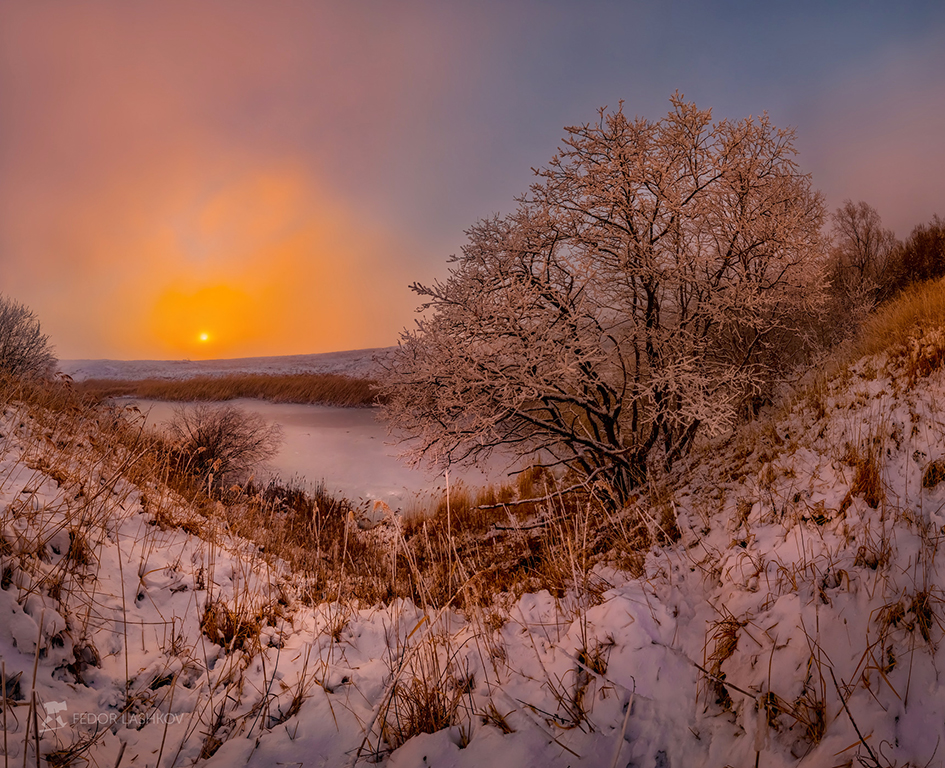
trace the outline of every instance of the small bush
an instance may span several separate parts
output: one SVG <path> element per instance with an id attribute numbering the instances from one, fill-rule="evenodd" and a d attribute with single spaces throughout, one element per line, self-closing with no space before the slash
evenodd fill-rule
<path id="1" fill-rule="evenodd" d="M 27 378 L 46 378 L 52 373 L 57 361 L 46 335 L 41 332 L 40 323 L 32 311 L 25 306 L 9 298 L 0 295 L 0 372 L 16 379 Z"/>
<path id="2" fill-rule="evenodd" d="M 259 464 L 274 456 L 281 443 L 281 431 L 277 426 L 269 424 L 259 415 L 246 412 L 234 406 L 216 406 L 202 404 L 186 408 L 178 408 L 168 427 L 171 437 L 176 443 L 178 466 L 206 481 L 212 486 L 243 478 Z"/>

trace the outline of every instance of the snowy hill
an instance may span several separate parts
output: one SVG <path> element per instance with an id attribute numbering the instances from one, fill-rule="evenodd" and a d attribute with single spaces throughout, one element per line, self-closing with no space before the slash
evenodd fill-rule
<path id="1" fill-rule="evenodd" d="M 144 467 L 135 443 L 93 421 L 7 396 L 0 427 L 0 491 L 2 572 L 0 646 L 7 681 L 6 748 L 13 761 L 33 760 L 32 691 L 42 754 L 93 765 L 295 765 L 484 766 L 646 766 L 917 766 L 945 764 L 945 686 L 941 680 L 945 577 L 938 553 L 945 530 L 945 335 L 933 329 L 896 348 L 839 368 L 771 416 L 698 450 L 684 470 L 643 491 L 615 528 L 637 521 L 658 541 L 630 571 L 618 569 L 635 553 L 615 550 L 585 558 L 583 545 L 595 535 L 577 520 L 539 534 L 569 536 L 562 568 L 568 588 L 473 601 L 468 594 L 426 608 L 400 597 L 383 603 L 358 598 L 343 554 L 336 582 L 314 583 L 237 534 L 238 521 L 213 502 L 196 509 Z M 380 570 L 408 569 L 421 582 L 426 578 L 395 519 L 370 532 L 344 522 L 340 547 L 375 547 Z M 459 546 L 446 554 L 464 589 L 476 581 Z M 524 526 L 508 534 L 510 541 L 529 537 Z"/>
<path id="2" fill-rule="evenodd" d="M 189 360 L 158 361 L 154 360 L 59 360 L 59 370 L 78 381 L 90 379 L 119 379 L 130 380 L 153 379 L 183 379 L 195 377 L 244 373 L 283 374 L 310 373 L 328 373 L 343 374 L 357 378 L 370 378 L 378 375 L 380 369 L 377 360 L 385 358 L 393 348 L 374 348 L 369 349 L 317 354 L 193 361 Z"/>

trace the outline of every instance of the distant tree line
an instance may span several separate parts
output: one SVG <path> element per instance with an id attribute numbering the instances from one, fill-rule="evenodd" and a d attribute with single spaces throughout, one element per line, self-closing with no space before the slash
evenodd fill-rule
<path id="1" fill-rule="evenodd" d="M 928 224 L 918 224 L 904 241 L 899 241 L 891 230 L 883 228 L 879 214 L 872 206 L 862 201 L 855 203 L 848 200 L 831 215 L 831 244 L 828 267 L 830 289 L 835 298 L 848 307 L 852 305 L 866 312 L 894 298 L 912 284 L 945 276 L 945 221 L 936 214 Z"/>

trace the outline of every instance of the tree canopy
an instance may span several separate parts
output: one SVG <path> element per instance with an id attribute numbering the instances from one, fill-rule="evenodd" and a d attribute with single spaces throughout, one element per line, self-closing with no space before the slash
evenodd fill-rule
<path id="1" fill-rule="evenodd" d="M 666 117 L 656 122 L 602 109 L 596 122 L 569 128 L 562 146 L 511 214 L 481 220 L 467 231 L 468 240 L 445 281 L 411 287 L 424 301 L 416 328 L 404 332 L 385 382 L 386 414 L 392 424 L 415 437 L 413 456 L 441 463 L 472 461 L 498 447 L 525 455 L 540 451 L 540 460 L 604 482 L 617 502 L 624 501 L 655 460 L 668 466 L 687 451 L 699 429 L 717 433 L 731 426 L 740 406 L 782 372 L 802 339 L 799 331 L 824 294 L 821 276 L 824 202 L 795 164 L 794 132 L 774 128 L 766 117 L 718 122 L 676 94 Z"/>

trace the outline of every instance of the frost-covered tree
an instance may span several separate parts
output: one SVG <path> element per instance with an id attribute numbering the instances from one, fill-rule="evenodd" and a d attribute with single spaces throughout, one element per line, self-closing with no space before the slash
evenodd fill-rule
<path id="1" fill-rule="evenodd" d="M 52 373 L 57 361 L 46 335 L 42 333 L 39 321 L 31 310 L 13 299 L 0 295 L 0 374 L 4 374 L 17 378 L 34 378 L 45 377 Z"/>
<path id="2" fill-rule="evenodd" d="M 468 241 L 445 282 L 411 286 L 425 301 L 416 329 L 405 332 L 388 369 L 384 389 L 386 416 L 394 426 L 415 437 L 413 456 L 443 463 L 472 461 L 498 447 L 525 455 L 540 450 L 543 463 L 566 466 L 582 477 L 605 481 L 615 501 L 623 502 L 657 459 L 667 466 L 687 451 L 699 429 L 715 434 L 730 427 L 742 402 L 768 384 L 786 367 L 785 351 L 796 349 L 796 331 L 821 300 L 823 202 L 794 162 L 793 132 L 773 128 L 767 117 L 712 123 L 711 115 L 675 95 L 668 116 L 657 122 L 627 118 L 622 110 L 601 111 L 597 122 L 568 129 L 564 144 L 511 215 L 482 220 L 467 231 Z"/>
<path id="3" fill-rule="evenodd" d="M 857 203 L 847 200 L 830 216 L 833 227 L 833 242 L 831 272 L 831 280 L 835 292 L 848 302 L 872 304 L 884 298 L 892 276 L 888 274 L 894 260 L 898 243 L 892 230 L 883 228 L 880 217 L 876 210 L 863 201 Z"/>

